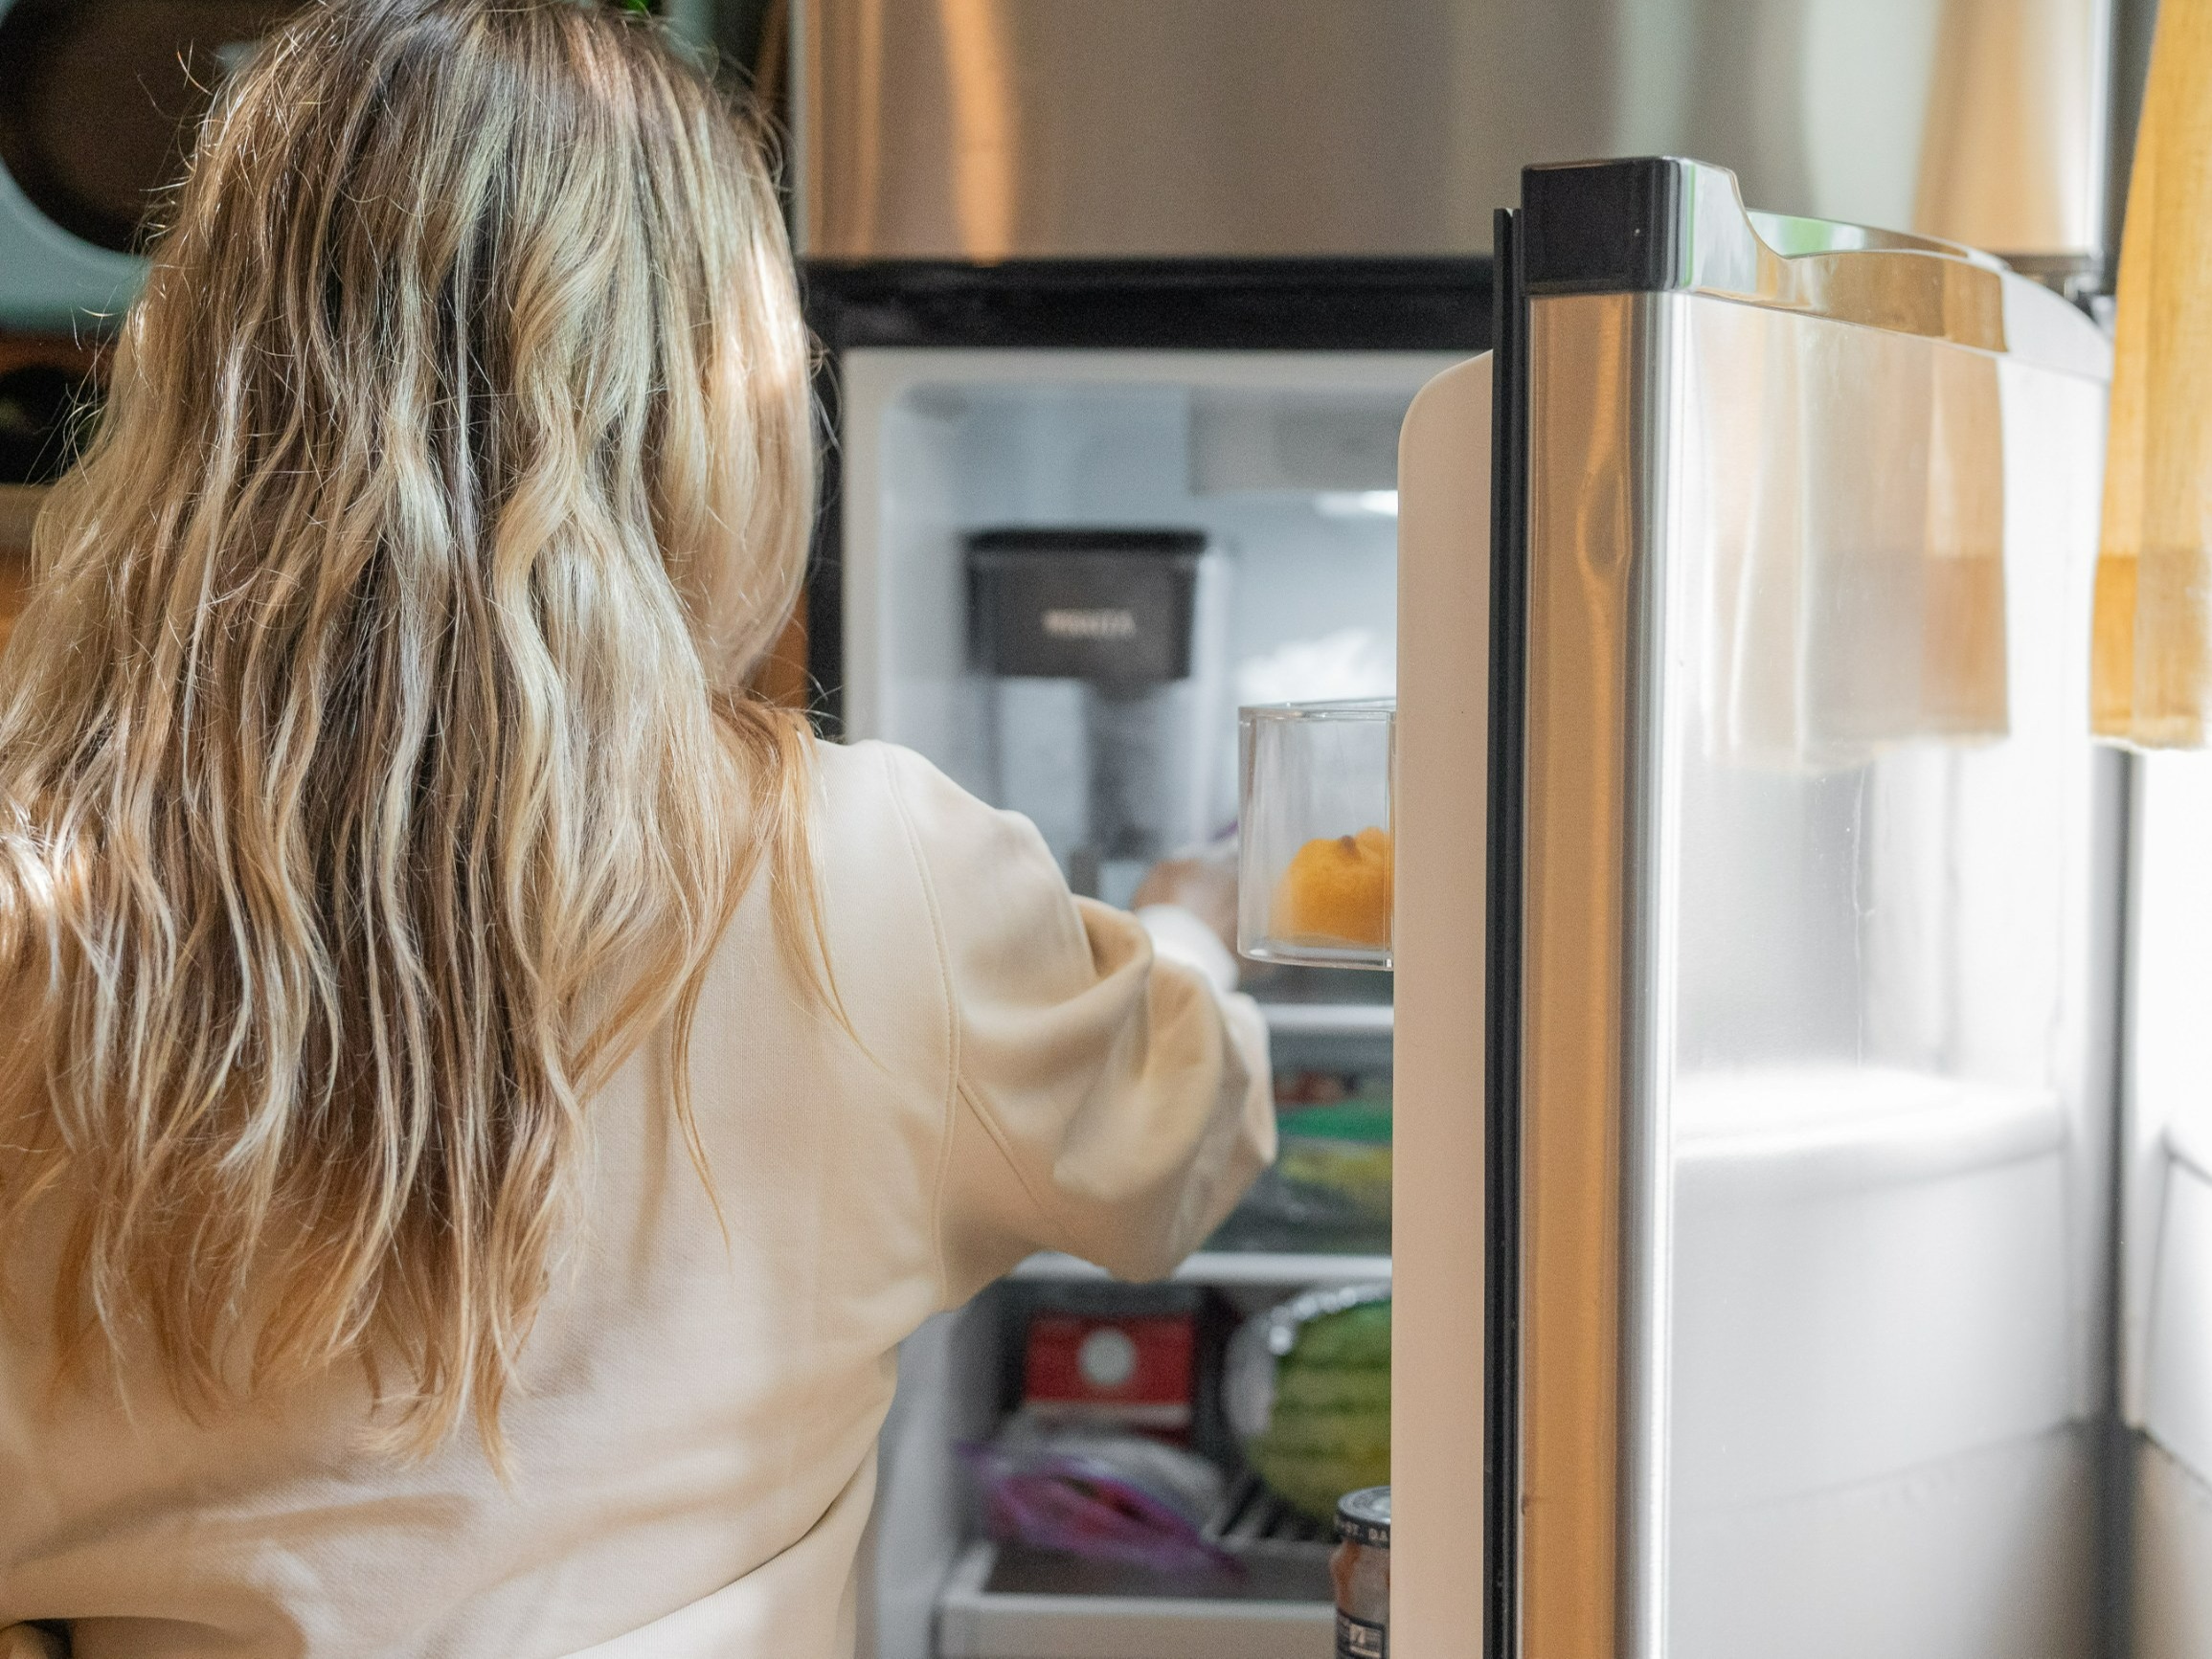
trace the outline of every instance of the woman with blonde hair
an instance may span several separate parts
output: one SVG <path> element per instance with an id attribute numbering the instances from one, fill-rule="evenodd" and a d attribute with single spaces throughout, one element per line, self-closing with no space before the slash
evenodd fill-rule
<path id="1" fill-rule="evenodd" d="M 798 592 L 812 488 L 806 348 L 775 196 L 756 142 L 653 24 L 586 0 L 321 0 L 273 35 L 218 100 L 123 333 L 102 428 L 39 524 L 34 597 L 0 665 L 0 1646 L 100 1655 L 826 1655 L 852 1648 L 858 1552 L 901 1338 L 1041 1246 L 1154 1276 L 1205 1237 L 1273 1147 L 1263 1033 L 1204 946 L 1159 952 L 1137 920 L 1070 896 L 1037 835 L 893 748 L 828 748 L 740 690 Z"/>

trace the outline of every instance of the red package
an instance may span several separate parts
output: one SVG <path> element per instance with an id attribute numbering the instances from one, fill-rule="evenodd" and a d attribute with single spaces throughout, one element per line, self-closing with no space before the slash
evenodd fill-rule
<path id="1" fill-rule="evenodd" d="M 1025 1370 L 1025 1408 L 1041 1419 L 1081 1419 L 1151 1430 L 1186 1431 L 1192 1423 L 1195 1327 L 1190 1313 L 1099 1316 L 1041 1311 L 1030 1318 Z"/>

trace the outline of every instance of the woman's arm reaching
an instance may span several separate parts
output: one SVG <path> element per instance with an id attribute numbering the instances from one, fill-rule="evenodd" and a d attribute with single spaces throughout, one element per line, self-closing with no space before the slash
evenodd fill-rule
<path id="1" fill-rule="evenodd" d="M 1162 1277 L 1208 1236 L 1275 1153 L 1275 1128 L 1265 1026 L 1251 999 L 1226 992 L 1197 941 L 1166 937 L 1160 952 L 1137 918 L 1071 894 L 1042 840 L 1027 820 L 978 802 L 915 756 L 892 751 L 894 789 L 931 896 L 952 1022 L 954 1108 L 938 1212 L 949 1298 L 960 1301 L 1035 1248 L 1064 1249 L 1129 1279 Z"/>

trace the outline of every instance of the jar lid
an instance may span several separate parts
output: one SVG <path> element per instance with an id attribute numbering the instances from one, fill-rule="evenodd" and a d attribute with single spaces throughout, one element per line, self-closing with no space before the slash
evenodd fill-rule
<path id="1" fill-rule="evenodd" d="M 1386 1550 L 1390 1547 L 1390 1487 L 1381 1486 L 1353 1492 L 1340 1499 L 1337 1510 L 1337 1534 L 1340 1540 Z"/>

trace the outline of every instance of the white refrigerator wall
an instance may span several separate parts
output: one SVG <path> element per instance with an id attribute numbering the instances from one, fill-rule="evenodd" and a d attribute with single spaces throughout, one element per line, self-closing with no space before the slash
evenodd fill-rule
<path id="1" fill-rule="evenodd" d="M 895 349 L 856 349 L 843 359 L 846 724 L 851 737 L 880 737 L 917 748 L 975 793 L 991 794 L 989 685 L 968 668 L 963 536 L 999 527 L 1194 527 L 1210 531 L 1230 560 L 1225 645 L 1229 674 L 1218 687 L 1217 817 L 1225 825 L 1234 815 L 1234 706 L 1254 685 L 1264 701 L 1333 694 L 1330 683 L 1387 676 L 1395 656 L 1396 429 L 1416 390 L 1453 358 L 1435 354 Z M 1334 640 L 1335 648 L 1299 660 L 1284 648 Z"/>
<path id="2" fill-rule="evenodd" d="M 2134 1462 L 2134 1628 L 2140 1659 L 2192 1659 L 2212 1649 L 2212 861 L 2205 858 L 2206 826 L 2212 823 L 2212 753 L 2159 752 L 2133 757 L 2132 928 L 2128 964 L 2129 1027 L 2124 1158 L 2124 1404 Z"/>

